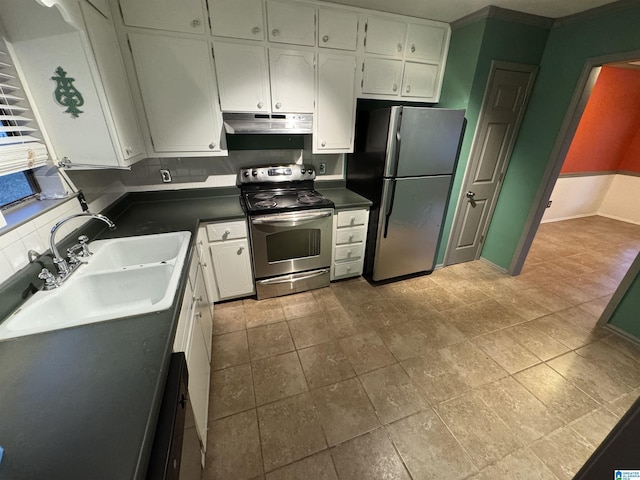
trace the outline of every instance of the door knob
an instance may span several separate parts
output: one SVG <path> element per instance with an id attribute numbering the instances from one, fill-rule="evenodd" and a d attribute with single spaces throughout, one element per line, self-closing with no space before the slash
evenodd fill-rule
<path id="1" fill-rule="evenodd" d="M 277 109 L 280 109 L 282 105 L 281 106 L 281 102 L 277 102 L 275 105 L 276 110 Z"/>
<path id="2" fill-rule="evenodd" d="M 329 38 L 329 36 L 328 35 L 324 35 L 322 38 L 323 42 L 326 42 L 324 43 L 328 42 Z"/>
<path id="3" fill-rule="evenodd" d="M 416 49 L 415 45 L 412 45 L 411 47 L 411 51 L 413 54 L 416 50 Z"/>
<path id="4" fill-rule="evenodd" d="M 397 45 L 397 52 L 401 52 L 402 50 L 402 45 L 403 44 L 399 43 Z"/>
<path id="5" fill-rule="evenodd" d="M 468 191 L 466 194 L 467 198 L 471 198 L 475 197 L 475 193 L 471 191 Z"/>
<path id="6" fill-rule="evenodd" d="M 251 31 L 252 31 L 253 34 L 257 34 L 260 33 L 260 28 L 256 26 L 257 27 L 253 27 Z"/>
<path id="7" fill-rule="evenodd" d="M 196 28 L 197 27 L 199 26 L 201 22 L 199 21 L 201 20 L 195 19 L 191 22 L 192 27 Z"/>
<path id="8" fill-rule="evenodd" d="M 469 202 L 471 205 L 471 207 L 476 208 L 475 193 L 471 191 L 469 191 L 466 193 L 466 197 L 467 197 Z"/>
<path id="9" fill-rule="evenodd" d="M 264 104 L 262 103 L 264 102 L 258 102 L 257 107 L 257 108 L 262 109 Z"/>
<path id="10" fill-rule="evenodd" d="M 279 35 L 279 30 L 277 29 L 273 29 L 272 32 L 271 31 L 273 37 L 275 37 Z"/>

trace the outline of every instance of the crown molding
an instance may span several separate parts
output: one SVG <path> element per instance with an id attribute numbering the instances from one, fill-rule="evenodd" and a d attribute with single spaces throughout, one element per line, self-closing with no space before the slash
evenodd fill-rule
<path id="1" fill-rule="evenodd" d="M 453 31 L 461 27 L 484 19 L 491 18 L 534 26 L 539 28 L 550 29 L 554 24 L 554 19 L 547 17 L 535 15 L 490 5 L 478 11 L 456 20 L 450 24 Z"/>

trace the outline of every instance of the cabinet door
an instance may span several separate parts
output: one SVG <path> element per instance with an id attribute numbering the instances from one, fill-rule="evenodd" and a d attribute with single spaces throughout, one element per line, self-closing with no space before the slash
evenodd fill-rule
<path id="1" fill-rule="evenodd" d="M 188 389 L 191 401 L 197 432 L 202 442 L 203 448 L 206 448 L 209 394 L 210 366 L 205 340 L 199 322 L 194 320 L 192 321 L 186 357 L 189 379 Z"/>
<path id="2" fill-rule="evenodd" d="M 314 124 L 313 147 L 314 153 L 349 152 L 353 150 L 353 136 L 355 108 L 355 75 L 356 63 L 355 56 L 329 53 L 318 53 L 318 80 L 316 114 Z"/>
<path id="3" fill-rule="evenodd" d="M 258 45 L 249 45 L 220 42 L 214 42 L 214 49 L 216 68 L 221 106 L 223 111 L 238 112 L 270 112 L 269 80 L 265 48 Z"/>
<path id="4" fill-rule="evenodd" d="M 407 47 L 406 58 L 411 59 L 438 62 L 441 60 L 443 47 L 446 33 L 446 27 L 440 26 L 421 25 L 415 24 L 409 24 L 408 28 Z"/>
<path id="5" fill-rule="evenodd" d="M 210 248 L 219 295 L 221 300 L 254 292 L 254 286 L 250 255 L 247 240 L 243 239 L 210 244 Z"/>
<path id="6" fill-rule="evenodd" d="M 362 92 L 365 94 L 375 94 L 398 95 L 400 90 L 402 75 L 402 61 L 393 59 L 377 58 L 365 58 L 363 75 Z"/>
<path id="7" fill-rule="evenodd" d="M 114 123 L 115 134 L 114 142 L 122 157 L 125 161 L 144 154 L 144 143 L 134 107 L 130 90 L 114 27 L 111 22 L 88 4 L 81 2 L 80 4 L 94 55 L 109 104 L 109 110 Z"/>
<path id="8" fill-rule="evenodd" d="M 272 112 L 301 113 L 312 113 L 314 109 L 314 88 L 315 84 L 314 53 L 309 51 L 284 50 L 269 48 L 269 57 L 271 88 Z"/>
<path id="9" fill-rule="evenodd" d="M 318 44 L 320 47 L 355 51 L 357 47 L 358 17 L 357 13 L 351 12 L 319 8 L 319 14 L 318 37 Z"/>
<path id="10" fill-rule="evenodd" d="M 121 9 L 125 25 L 180 32 L 205 34 L 205 17 L 201 0 L 118 0 Z"/>
<path id="11" fill-rule="evenodd" d="M 213 35 L 227 37 L 260 40 L 264 40 L 264 26 L 262 4 L 262 0 L 209 0 L 209 13 L 211 21 L 211 26 Z"/>
<path id="12" fill-rule="evenodd" d="M 195 304 L 195 317 L 204 338 L 209 363 L 211 360 L 212 328 L 212 318 L 211 311 L 209 307 L 209 301 L 204 281 L 203 272 L 201 268 L 197 269 L 196 285 L 194 290 Z"/>
<path id="13" fill-rule="evenodd" d="M 315 46 L 315 7 L 309 5 L 289 3 L 276 0 L 267 0 L 268 39 L 272 42 L 311 46 Z"/>
<path id="14" fill-rule="evenodd" d="M 438 74 L 438 65 L 414 63 L 408 62 L 405 65 L 403 83 L 401 95 L 405 97 L 435 98 L 435 94 Z"/>
<path id="15" fill-rule="evenodd" d="M 365 52 L 402 57 L 404 53 L 404 45 L 407 28 L 407 24 L 402 22 L 374 17 L 368 17 L 367 22 L 365 45 Z"/>
<path id="16" fill-rule="evenodd" d="M 221 150 L 220 145 L 222 121 L 216 97 L 216 86 L 209 46 L 207 41 L 138 33 L 131 33 L 129 36 L 146 114 L 155 152 L 190 152 L 215 153 Z"/>

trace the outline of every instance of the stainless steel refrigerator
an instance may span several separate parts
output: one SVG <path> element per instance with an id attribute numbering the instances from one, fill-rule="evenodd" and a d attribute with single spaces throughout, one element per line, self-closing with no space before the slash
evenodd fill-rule
<path id="1" fill-rule="evenodd" d="M 372 201 L 365 257 L 364 274 L 375 281 L 379 281 L 433 270 L 456 165 L 465 121 L 464 110 L 458 110 L 418 107 L 396 106 L 369 112 L 367 125 L 363 128 L 359 117 L 356 143 L 363 145 L 347 158 L 347 187 Z"/>

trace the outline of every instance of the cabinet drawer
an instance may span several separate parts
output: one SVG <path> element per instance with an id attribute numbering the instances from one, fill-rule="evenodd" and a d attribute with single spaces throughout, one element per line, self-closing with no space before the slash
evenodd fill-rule
<path id="1" fill-rule="evenodd" d="M 206 225 L 207 233 L 210 243 L 211 242 L 243 238 L 247 238 L 247 229 L 246 222 L 242 221 L 234 222 L 214 223 Z"/>
<path id="2" fill-rule="evenodd" d="M 339 211 L 337 214 L 337 228 L 359 225 L 364 225 L 366 220 L 367 212 L 366 210 L 351 210 L 349 211 Z"/>
<path id="3" fill-rule="evenodd" d="M 357 244 L 351 244 L 336 246 L 335 249 L 335 262 L 340 261 L 352 259 L 357 259 L 363 256 L 363 246 L 362 242 Z"/>
<path id="4" fill-rule="evenodd" d="M 336 245 L 357 243 L 363 241 L 365 237 L 365 230 L 364 226 L 359 228 L 349 228 L 341 229 L 336 231 L 336 237 L 335 241 Z"/>
<path id="5" fill-rule="evenodd" d="M 349 262 L 338 263 L 334 265 L 334 278 L 336 279 L 349 277 L 354 276 L 358 276 L 362 274 L 363 266 L 363 259 Z"/>

